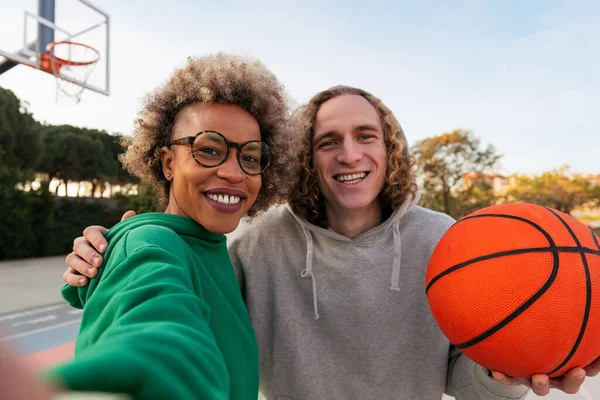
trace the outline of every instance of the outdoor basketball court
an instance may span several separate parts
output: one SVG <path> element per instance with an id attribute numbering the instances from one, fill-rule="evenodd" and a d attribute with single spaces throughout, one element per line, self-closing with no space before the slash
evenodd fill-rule
<path id="1" fill-rule="evenodd" d="M 46 74 L 48 79 L 56 81 L 56 99 L 58 103 L 76 104 L 84 99 L 87 90 L 108 96 L 110 92 L 110 52 L 111 30 L 109 14 L 87 0 L 20 0 L 23 6 L 18 11 L 2 13 L 0 23 L 3 27 L 3 33 L 0 37 L 0 74 L 9 78 L 13 68 L 31 68 L 31 74 Z M 40 369 L 72 357 L 74 345 L 81 319 L 81 311 L 72 309 L 60 299 L 61 276 L 65 269 L 64 256 L 47 258 L 5 262 L 0 262 L 0 345 L 9 347 L 35 368 Z M 579 394 L 571 396 L 555 391 L 545 398 L 551 400 L 580 399 L 600 399 L 600 378 L 589 380 Z M 530 398 L 538 398 L 532 394 Z"/>
<path id="2" fill-rule="evenodd" d="M 18 354 L 33 368 L 40 369 L 71 358 L 81 318 L 81 312 L 68 306 L 60 297 L 60 289 L 62 285 L 62 274 L 65 268 L 64 256 L 0 262 L 0 328 L 0 345 L 9 347 Z M 568 395 L 554 391 L 543 399 L 554 400 L 587 400 L 600 399 L 600 379 L 589 379 L 578 395 Z M 531 394 L 528 400 L 541 398 Z"/>

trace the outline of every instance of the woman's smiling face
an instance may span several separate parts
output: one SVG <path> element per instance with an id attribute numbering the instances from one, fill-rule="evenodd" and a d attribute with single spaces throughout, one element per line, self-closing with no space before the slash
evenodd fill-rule
<path id="1" fill-rule="evenodd" d="M 230 233 L 238 226 L 240 220 L 256 200 L 262 183 L 261 175 L 249 175 L 243 171 L 238 161 L 238 149 L 231 147 L 225 161 L 216 167 L 204 167 L 195 161 L 190 144 L 180 146 L 166 146 L 162 148 L 162 158 L 163 174 L 170 180 L 169 201 L 165 212 L 190 217 L 208 230 L 215 233 Z M 229 104 L 192 104 L 182 109 L 176 116 L 170 141 L 195 135 L 204 131 L 217 131 L 228 141 L 240 144 L 250 141 L 261 141 L 260 127 L 256 119 L 241 107 Z"/>

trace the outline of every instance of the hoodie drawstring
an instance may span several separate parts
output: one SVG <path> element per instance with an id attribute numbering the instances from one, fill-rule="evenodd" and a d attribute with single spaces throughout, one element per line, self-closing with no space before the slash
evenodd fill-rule
<path id="1" fill-rule="evenodd" d="M 301 224 L 300 224 L 306 238 L 307 247 L 306 260 L 306 267 L 301 273 L 301 278 L 311 278 L 312 282 L 313 300 L 314 312 L 314 316 L 315 320 L 319 319 L 318 307 L 317 298 L 317 291 L 316 280 L 314 274 L 312 270 L 313 254 L 313 241 L 311 233 L 307 231 L 305 227 Z"/>
<path id="2" fill-rule="evenodd" d="M 393 228 L 394 246 L 394 253 L 393 268 L 391 282 L 391 291 L 399 291 L 400 270 L 401 262 L 401 247 L 400 226 L 399 222 L 394 224 Z"/>

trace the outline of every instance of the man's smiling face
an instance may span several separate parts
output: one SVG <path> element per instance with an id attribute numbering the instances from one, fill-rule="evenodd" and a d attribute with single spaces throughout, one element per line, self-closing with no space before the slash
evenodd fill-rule
<path id="1" fill-rule="evenodd" d="M 319 188 L 325 199 L 325 205 L 336 212 L 368 210 L 372 206 L 379 207 L 378 197 L 385 184 L 387 154 L 381 118 L 372 104 L 360 95 L 342 95 L 329 100 L 322 104 L 316 115 L 313 140 L 313 164 L 318 181 Z"/>

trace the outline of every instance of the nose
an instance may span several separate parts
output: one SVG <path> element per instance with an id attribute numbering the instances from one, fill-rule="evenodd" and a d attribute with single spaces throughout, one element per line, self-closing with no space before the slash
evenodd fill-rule
<path id="1" fill-rule="evenodd" d="M 238 183 L 244 180 L 245 174 L 241 168 L 237 159 L 236 154 L 237 150 L 233 150 L 229 152 L 226 161 L 217 168 L 217 176 L 222 179 L 224 179 L 232 183 Z"/>
<path id="2" fill-rule="evenodd" d="M 345 140 L 343 143 L 341 148 L 337 156 L 337 162 L 344 164 L 351 164 L 359 161 L 362 157 L 362 152 L 358 144 L 353 140 Z"/>

